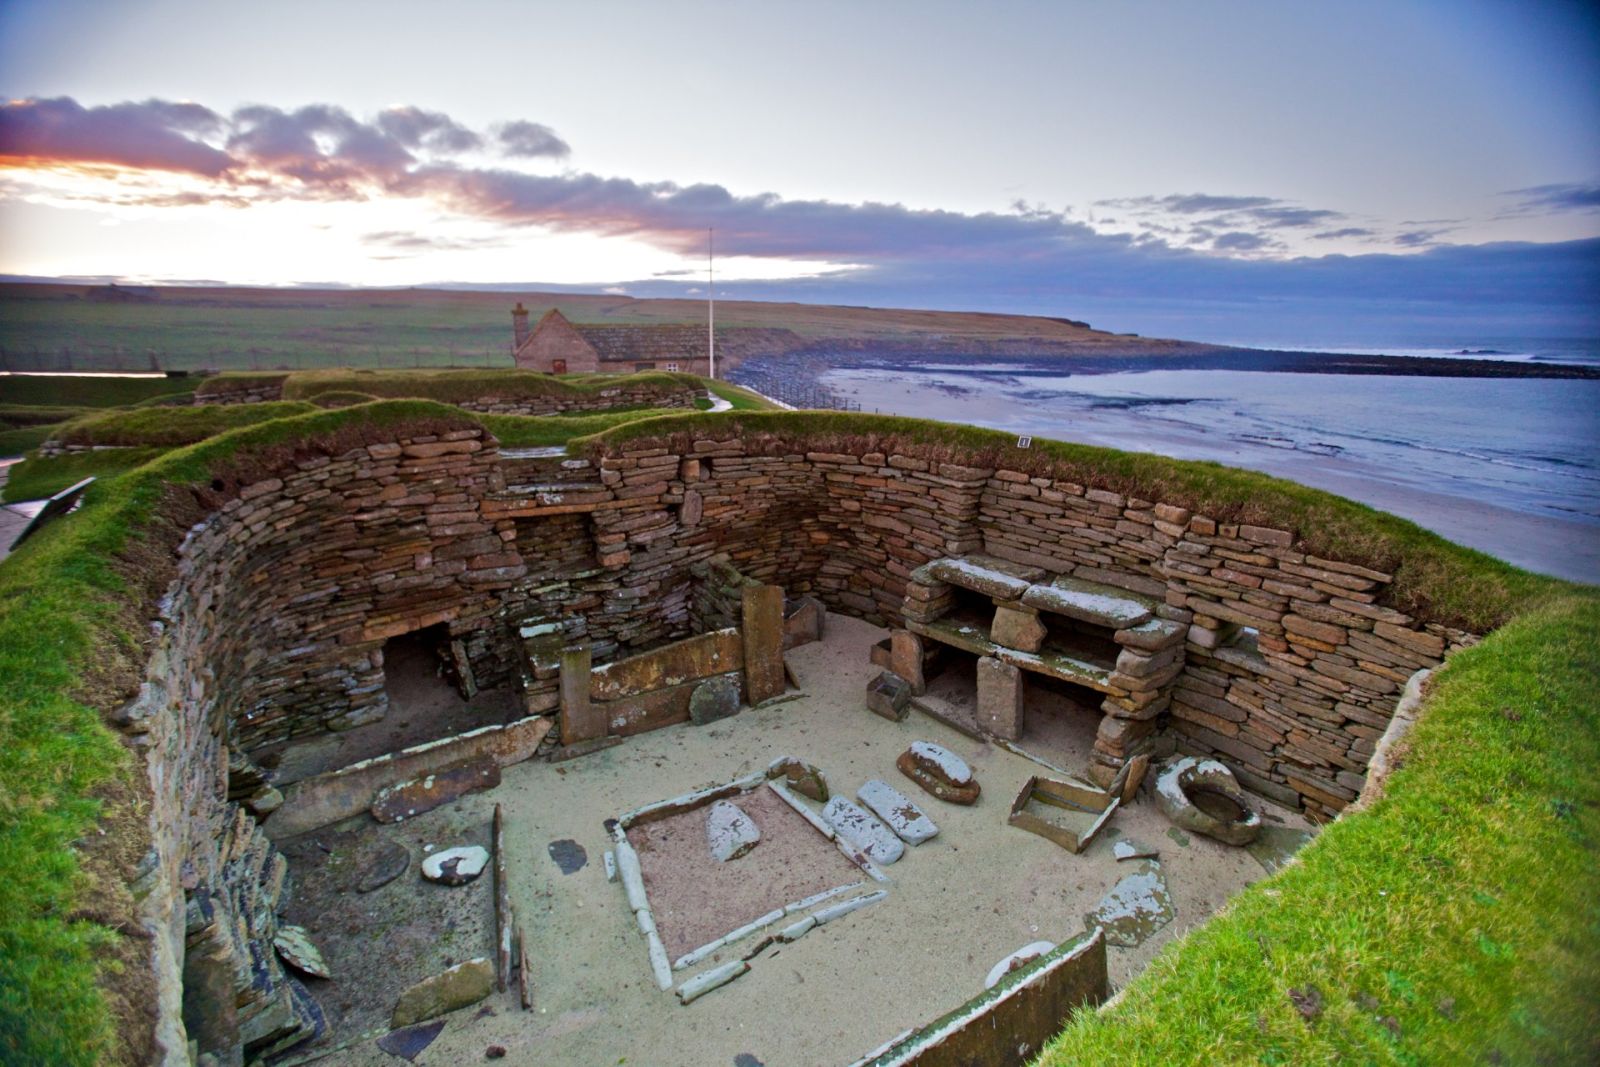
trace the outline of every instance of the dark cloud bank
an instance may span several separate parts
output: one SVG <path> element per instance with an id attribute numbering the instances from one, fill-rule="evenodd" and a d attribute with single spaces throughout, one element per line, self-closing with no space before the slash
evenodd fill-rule
<path id="1" fill-rule="evenodd" d="M 721 255 L 820 260 L 842 266 L 821 276 L 796 281 L 734 284 L 726 290 L 753 297 L 985 309 L 1076 315 L 1099 309 L 1126 324 L 1250 317 L 1268 320 L 1444 321 L 1523 332 L 1600 333 L 1600 240 L 1474 245 L 1439 244 L 1441 229 L 1414 229 L 1389 239 L 1419 253 L 1267 259 L 1285 230 L 1310 230 L 1319 238 L 1366 236 L 1340 212 L 1295 205 L 1270 197 L 1185 194 L 1104 202 L 1135 217 L 1185 220 L 1170 240 L 1157 222 L 1138 235 L 1102 233 L 1065 213 L 1032 207 L 1005 214 L 915 210 L 896 204 L 790 200 L 774 194 L 736 195 L 719 185 L 637 181 L 578 172 L 534 173 L 496 163 L 494 159 L 562 161 L 571 150 L 548 126 L 517 120 L 476 132 L 441 114 L 410 107 L 389 109 L 366 121 L 328 104 L 286 110 L 257 104 L 224 115 L 197 104 L 156 100 L 87 107 L 69 98 L 19 100 L 0 105 L 0 161 L 28 166 L 112 166 L 198 178 L 200 192 L 150 194 L 157 205 L 212 201 L 237 206 L 278 199 L 358 200 L 383 197 L 421 199 L 457 215 L 498 225 L 512 241 L 520 227 L 631 237 L 669 251 L 698 254 L 713 226 Z M 1520 210 L 1584 210 L 1596 200 L 1593 186 L 1546 186 L 1517 191 Z M 388 255 L 472 244 L 417 235 L 368 235 Z M 683 292 L 690 282 L 663 278 L 630 284 L 640 294 Z"/>

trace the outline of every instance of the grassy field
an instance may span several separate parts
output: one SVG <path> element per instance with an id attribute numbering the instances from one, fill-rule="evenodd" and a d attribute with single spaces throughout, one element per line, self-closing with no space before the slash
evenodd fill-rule
<path id="1" fill-rule="evenodd" d="M 0 284 L 0 370 L 182 369 L 293 370 L 335 366 L 358 367 L 458 366 L 490 369 L 512 366 L 510 308 L 520 299 L 534 320 L 554 307 L 575 322 L 623 324 L 703 323 L 705 304 L 694 300 L 640 300 L 617 295 L 429 290 L 272 290 L 225 288 L 158 288 L 152 303 L 102 303 L 84 299 L 93 286 Z M 718 301 L 717 326 L 789 329 L 805 340 L 966 336 L 979 340 L 1036 340 L 1093 346 L 1127 341 L 1060 318 L 738 301 Z M 1154 350 L 1167 342 L 1149 341 Z"/>
<path id="2" fill-rule="evenodd" d="M 201 379 L 191 378 L 143 377 L 139 378 L 12 375 L 0 378 L 0 404 L 26 406 L 111 407 L 161 399 L 173 399 L 193 393 Z"/>

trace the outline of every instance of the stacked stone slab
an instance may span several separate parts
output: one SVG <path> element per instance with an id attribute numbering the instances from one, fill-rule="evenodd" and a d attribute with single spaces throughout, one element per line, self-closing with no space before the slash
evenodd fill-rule
<path id="1" fill-rule="evenodd" d="M 584 411 L 604 411 L 627 407 L 694 408 L 696 399 L 704 392 L 684 383 L 673 384 L 628 382 L 604 388 L 592 393 L 554 394 L 544 396 L 500 395 L 489 394 L 458 402 L 458 406 L 474 412 L 535 416 Z"/>
<path id="2" fill-rule="evenodd" d="M 902 611 L 911 633 L 978 654 L 978 726 L 990 734 L 1012 740 L 1021 736 L 1025 711 L 1023 673 L 1032 672 L 1069 681 L 1102 692 L 1104 717 L 1098 731 L 1089 774 L 1104 787 L 1131 757 L 1145 750 L 1170 699 L 1170 686 L 1184 669 L 1184 626 L 1155 617 L 1156 603 L 1129 590 L 1067 575 L 1052 575 L 1036 564 L 978 554 L 932 561 L 912 573 Z M 1041 614 L 1083 623 L 1119 648 L 1114 662 L 1102 663 L 1045 643 L 1048 628 Z M 991 598 L 993 621 L 950 614 L 958 587 Z"/>
<path id="3" fill-rule="evenodd" d="M 179 1009 L 187 907 L 184 886 L 209 886 L 212 901 L 239 901 L 222 859 L 235 818 L 226 801 L 261 787 L 244 760 L 238 791 L 228 782 L 229 748 L 246 752 L 375 719 L 386 711 L 382 649 L 387 638 L 440 624 L 482 688 L 530 677 L 530 701 L 553 711 L 562 652 L 577 642 L 601 665 L 697 634 L 696 570 L 718 557 L 749 580 L 900 630 L 891 642 L 892 667 L 918 689 L 931 640 L 911 631 L 936 626 L 955 605 L 957 585 L 918 569 L 937 560 L 985 555 L 1027 578 L 987 596 L 986 633 L 963 636 L 971 650 L 1019 671 L 1051 673 L 1104 693 L 1095 767 L 1111 769 L 1165 728 L 1185 750 L 1222 759 L 1246 787 L 1327 814 L 1352 799 L 1405 678 L 1473 638 L 1381 604 L 1392 570 L 1308 554 L 1289 531 L 1232 524 L 1043 473 L 960 465 L 909 445 L 891 452 L 880 438 L 819 452 L 801 435 L 703 433 L 599 445 L 590 455 L 505 463 L 481 427 L 432 422 L 425 428 L 358 426 L 350 436 L 253 457 L 213 484 L 174 495 L 191 527 L 179 546 L 140 698 L 110 713 L 145 759 L 152 791 L 150 848 L 137 887 L 163 992 L 158 1037 L 170 1047 L 186 1048 Z M 1062 575 L 1154 604 L 1150 617 L 1109 631 L 1115 659 L 1094 663 L 1036 648 L 1030 621 L 1073 599 Z M 1001 633 L 1016 646 L 990 640 L 1002 607 Z"/>

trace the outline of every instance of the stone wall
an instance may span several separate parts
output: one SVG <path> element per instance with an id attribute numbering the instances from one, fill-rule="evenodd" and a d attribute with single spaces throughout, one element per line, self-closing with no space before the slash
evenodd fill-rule
<path id="1" fill-rule="evenodd" d="M 1381 606 L 1388 573 L 1303 553 L 1291 531 L 1225 525 L 1181 508 L 1019 471 L 960 465 L 910 453 L 806 451 L 803 443 L 736 439 L 624 444 L 586 459 L 528 453 L 506 458 L 478 427 L 435 434 L 405 434 L 333 455 L 299 454 L 241 486 L 183 541 L 144 691 L 119 717 L 148 755 L 153 843 L 140 886 L 164 987 L 162 1041 L 182 1036 L 179 983 L 188 938 L 193 961 L 221 960 L 195 979 L 220 998 L 249 972 L 251 995 L 235 987 L 233 1031 L 265 1047 L 313 1025 L 312 1011 L 273 961 L 268 930 L 257 921 L 281 886 L 281 863 L 229 797 L 242 798 L 249 766 L 240 753 L 377 719 L 385 712 L 382 647 L 388 638 L 444 623 L 480 685 L 518 684 L 534 713 L 556 708 L 555 667 L 531 662 L 520 635 L 547 626 L 551 649 L 586 641 L 598 663 L 716 628 L 734 609 L 710 578 L 732 576 L 818 597 L 832 610 L 899 627 L 910 572 L 936 559 L 980 553 L 1157 597 L 1161 617 L 1188 627 L 1184 666 L 1154 724 L 1184 748 L 1219 755 L 1254 789 L 1323 814 L 1352 800 L 1405 677 L 1472 638 Z M 243 769 L 230 784 L 229 757 Z"/>
<path id="2" fill-rule="evenodd" d="M 194 404 L 199 405 L 230 405 L 279 401 L 283 399 L 283 384 L 285 379 L 264 381 L 246 388 L 221 389 L 209 392 L 197 392 L 194 397 Z"/>
<path id="3" fill-rule="evenodd" d="M 479 413 L 541 416 L 569 412 L 600 412 L 629 407 L 648 407 L 693 409 L 696 400 L 704 392 L 686 384 L 645 383 L 622 384 L 605 387 L 590 393 L 557 393 L 541 396 L 513 395 L 486 395 L 459 402 L 457 406 Z"/>

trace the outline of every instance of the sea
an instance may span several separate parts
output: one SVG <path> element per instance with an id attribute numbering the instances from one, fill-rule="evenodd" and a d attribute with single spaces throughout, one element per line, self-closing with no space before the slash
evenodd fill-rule
<path id="1" fill-rule="evenodd" d="M 945 357 L 923 361 L 896 360 L 879 368 L 861 364 L 824 373 L 822 384 L 861 403 L 861 408 L 973 423 L 1016 433 L 1224 463 L 1293 478 L 1396 512 L 1460 541 L 1545 573 L 1600 583 L 1600 380 L 1343 375 L 1222 370 L 1157 370 L 1101 374 L 1055 373 L 1038 363 L 968 362 Z M 1600 366 L 1600 339 L 1551 342 L 1468 339 L 1393 347 L 1301 346 L 1296 350 L 1592 364 Z M 1518 515 L 1549 521 L 1536 531 Z"/>

